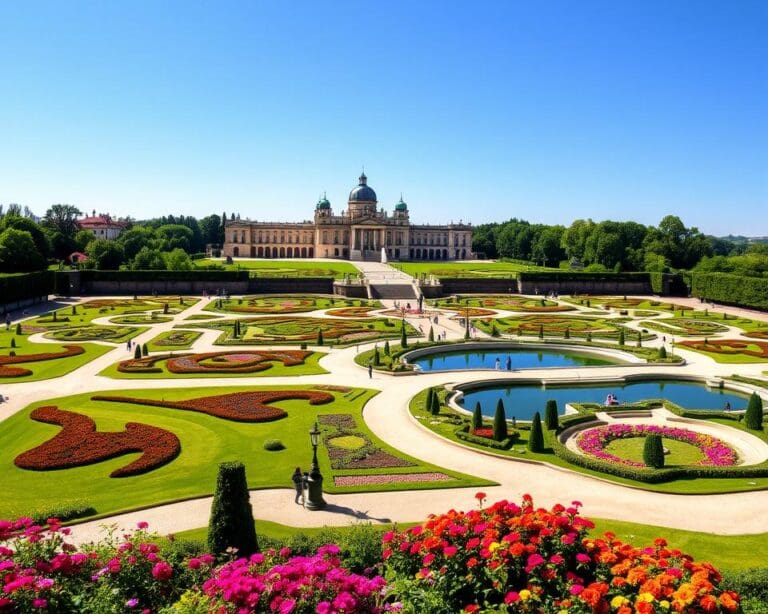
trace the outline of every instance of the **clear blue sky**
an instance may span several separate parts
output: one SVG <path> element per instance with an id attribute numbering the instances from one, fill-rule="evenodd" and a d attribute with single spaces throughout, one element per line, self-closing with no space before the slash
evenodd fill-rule
<path id="1" fill-rule="evenodd" d="M 0 203 L 19 202 L 41 215 L 51 203 L 62 202 L 139 219 L 169 213 L 203 215 L 225 211 L 260 220 L 296 221 L 309 218 L 319 195 L 325 190 L 336 212 L 342 209 L 363 165 L 382 206 L 391 209 L 402 192 L 415 222 L 500 221 L 516 216 L 535 222 L 569 224 L 574 218 L 633 220 L 653 225 L 670 212 L 707 233 L 768 234 L 768 1 L 713 1 L 420 2 L 191 2 L 94 2 L 4 2 L 0 13 L 0 137 Z"/>

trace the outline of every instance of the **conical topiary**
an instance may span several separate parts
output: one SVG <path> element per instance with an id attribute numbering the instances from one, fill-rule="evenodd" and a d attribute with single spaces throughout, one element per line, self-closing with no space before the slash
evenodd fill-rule
<path id="1" fill-rule="evenodd" d="M 137 345 L 136 343 L 134 353 L 134 358 L 139 360 L 142 356 L 142 352 L 141 347 L 138 343 Z"/>
<path id="2" fill-rule="evenodd" d="M 537 453 L 543 452 L 544 448 L 544 442 L 541 419 L 539 412 L 535 412 L 532 419 L 528 444 L 528 450 Z"/>
<path id="3" fill-rule="evenodd" d="M 666 359 L 667 357 L 667 352 L 665 346 L 664 347 L 663 345 L 659 347 L 658 352 L 658 358 L 662 359 Z"/>
<path id="4" fill-rule="evenodd" d="M 506 417 L 503 400 L 499 398 L 495 411 L 493 425 L 493 439 L 496 441 L 502 441 L 508 437 Z"/>
<path id="5" fill-rule="evenodd" d="M 401 339 L 400 343 L 402 348 L 404 349 L 408 347 L 408 344 L 407 337 L 405 324 L 404 321 L 401 327 Z"/>
<path id="6" fill-rule="evenodd" d="M 642 335 L 641 331 L 638 331 L 637 334 L 637 346 L 638 348 L 642 347 Z"/>
<path id="7" fill-rule="evenodd" d="M 428 341 L 430 342 L 434 342 L 434 333 L 433 328 L 434 327 L 430 326 L 428 336 Z"/>
<path id="8" fill-rule="evenodd" d="M 543 339 L 544 338 L 544 334 L 543 325 L 540 325 L 539 328 L 538 335 L 539 339 Z"/>
<path id="9" fill-rule="evenodd" d="M 16 336 L 17 335 L 22 335 L 22 327 L 21 323 L 17 323 L 15 331 Z"/>
<path id="10" fill-rule="evenodd" d="M 558 413 L 558 409 L 556 400 L 551 399 L 546 402 L 545 411 L 545 418 L 544 420 L 547 430 L 555 430 L 559 427 Z"/>
<path id="11" fill-rule="evenodd" d="M 618 340 L 618 344 L 622 346 L 625 344 L 625 332 L 623 328 L 620 328 L 619 333 Z"/>
<path id="12" fill-rule="evenodd" d="M 438 393 L 435 391 L 433 391 L 432 400 L 431 412 L 433 415 L 437 415 L 440 413 L 440 409 L 441 405 Z"/>
<path id="13" fill-rule="evenodd" d="M 474 409 L 472 416 L 472 430 L 482 428 L 483 424 L 482 415 L 482 410 L 480 402 L 477 402 Z"/>
<path id="14" fill-rule="evenodd" d="M 383 351 L 386 356 L 390 356 L 390 347 L 389 342 L 387 339 L 384 344 L 384 346 Z"/>
<path id="15" fill-rule="evenodd" d="M 432 398 L 434 394 L 434 389 L 430 387 L 427 391 L 425 402 L 424 404 L 425 410 L 431 413 L 432 409 Z"/>
<path id="16" fill-rule="evenodd" d="M 380 358 L 379 351 L 377 347 L 374 348 L 372 363 L 373 361 L 373 366 L 380 366 Z"/>
<path id="17" fill-rule="evenodd" d="M 148 346 L 145 342 L 142 346 L 142 355 L 144 356 L 148 356 L 149 354 Z"/>
<path id="18" fill-rule="evenodd" d="M 745 424 L 749 429 L 756 430 L 762 430 L 763 412 L 762 400 L 757 393 L 753 393 L 749 400 L 745 414 Z"/>
<path id="19" fill-rule="evenodd" d="M 244 466 L 241 462 L 226 462 L 219 465 L 216 487 L 212 504 L 208 530 L 208 549 L 215 554 L 222 554 L 230 548 L 237 549 L 237 557 L 247 557 L 259 550 Z"/>
<path id="20" fill-rule="evenodd" d="M 656 469 L 659 469 L 663 467 L 665 462 L 663 445 L 661 435 L 652 434 L 645 437 L 643 452 L 643 461 L 646 466 Z"/>
<path id="21" fill-rule="evenodd" d="M 317 339 L 317 340 L 316 344 L 319 346 L 323 346 L 324 344 L 323 334 L 322 330 L 318 330 Z"/>

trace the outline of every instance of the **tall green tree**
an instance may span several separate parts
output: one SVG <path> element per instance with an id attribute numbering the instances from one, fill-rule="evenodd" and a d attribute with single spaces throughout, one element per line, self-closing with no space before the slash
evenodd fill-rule
<path id="1" fill-rule="evenodd" d="M 758 394 L 753 392 L 750 397 L 744 417 L 745 425 L 752 430 L 762 430 L 763 414 L 763 409 L 762 400 Z"/>
<path id="2" fill-rule="evenodd" d="M 244 465 L 240 462 L 228 462 L 219 464 L 217 480 L 212 504 L 208 530 L 208 548 L 213 554 L 221 555 L 231 548 L 236 549 L 238 557 L 247 557 L 258 551 L 258 544 Z"/>
<path id="3" fill-rule="evenodd" d="M 544 442 L 540 412 L 535 412 L 532 419 L 528 443 L 528 451 L 539 453 L 544 451 Z"/>
<path id="4" fill-rule="evenodd" d="M 7 272 L 26 272 L 44 269 L 46 265 L 45 258 L 38 252 L 31 234 L 27 231 L 8 228 L 0 232 L 0 271 Z"/>
<path id="5" fill-rule="evenodd" d="M 46 212 L 44 218 L 44 224 L 56 229 L 63 234 L 72 237 L 79 229 L 77 219 L 82 213 L 76 206 L 67 204 L 53 204 Z"/>
<path id="6" fill-rule="evenodd" d="M 122 246 L 114 241 L 105 239 L 96 239 L 90 242 L 86 249 L 88 260 L 97 270 L 118 270 L 123 261 L 124 255 Z"/>
<path id="7" fill-rule="evenodd" d="M 493 422 L 493 439 L 496 441 L 501 441 L 507 438 L 508 435 L 505 408 L 502 399 L 498 399 Z"/>

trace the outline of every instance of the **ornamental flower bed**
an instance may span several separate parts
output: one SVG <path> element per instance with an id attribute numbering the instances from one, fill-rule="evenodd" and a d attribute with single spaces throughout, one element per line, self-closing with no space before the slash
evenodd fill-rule
<path id="1" fill-rule="evenodd" d="M 676 345 L 683 347 L 688 347 L 702 352 L 725 355 L 741 355 L 748 356 L 768 361 L 768 342 L 754 341 L 726 340 L 704 340 L 698 341 L 687 340 L 681 341 Z"/>
<path id="2" fill-rule="evenodd" d="M 146 523 L 120 539 L 108 538 L 83 551 L 66 542 L 67 530 L 51 519 L 48 528 L 33 525 L 30 519 L 0 522 L 0 613 L 43 611 L 75 613 L 137 611 L 147 614 L 158 612 L 217 613 L 279 612 L 283 613 L 364 614 L 403 610 L 439 614 L 461 612 L 563 614 L 739 613 L 739 595 L 720 588 L 721 576 L 709 563 L 698 563 L 660 538 L 642 549 L 620 542 L 611 533 L 599 538 L 587 535 L 593 524 L 578 514 L 579 503 L 537 509 L 527 494 L 520 505 L 504 500 L 483 509 L 484 493 L 477 493 L 480 509 L 433 515 L 424 523 L 404 531 L 383 534 L 381 563 L 361 576 L 346 570 L 337 545 L 322 546 L 313 556 L 292 556 L 289 549 L 271 550 L 215 567 L 211 555 L 184 556 L 145 531 Z"/>
<path id="3" fill-rule="evenodd" d="M 365 433 L 359 430 L 353 416 L 346 414 L 319 415 L 318 420 L 321 424 L 331 427 L 323 436 L 323 441 L 333 470 L 390 468 L 415 466 L 415 463 L 391 454 L 375 445 Z M 359 438 L 365 443 L 352 450 L 333 445 L 332 441 L 337 438 L 347 436 Z"/>
<path id="4" fill-rule="evenodd" d="M 326 315 L 330 316 L 347 318 L 364 317 L 370 315 L 371 312 L 377 309 L 374 307 L 345 307 L 341 308 L 331 309 L 326 311 Z"/>
<path id="5" fill-rule="evenodd" d="M 278 420 L 288 415 L 284 410 L 269 405 L 269 403 L 286 400 L 308 400 L 311 406 L 333 402 L 334 396 L 326 392 L 307 390 L 274 390 L 276 391 L 242 392 L 196 398 L 177 402 L 161 400 L 119 396 L 97 395 L 92 396 L 91 400 L 136 404 L 198 412 L 225 419 L 241 422 L 262 422 Z"/>
<path id="6" fill-rule="evenodd" d="M 8 366 L 22 363 L 46 361 L 75 356 L 85 353 L 85 349 L 78 345 L 62 345 L 64 351 L 59 353 L 48 352 L 42 353 L 12 356 L 0 356 L 0 377 L 21 377 L 31 375 L 32 371 L 22 367 Z"/>
<path id="7" fill-rule="evenodd" d="M 585 430 L 576 436 L 576 444 L 583 453 L 604 461 L 636 467 L 645 467 L 643 463 L 619 457 L 605 451 L 605 447 L 613 440 L 634 437 L 644 437 L 651 434 L 660 435 L 664 438 L 672 439 L 696 446 L 704 454 L 704 458 L 695 465 L 700 466 L 726 467 L 735 465 L 738 460 L 736 452 L 722 441 L 710 435 L 680 428 L 655 425 L 613 424 Z"/>
<path id="8" fill-rule="evenodd" d="M 152 356 L 122 361 L 118 364 L 118 371 L 126 373 L 162 373 L 162 368 L 155 366 L 160 362 L 165 361 L 165 366 L 169 372 L 176 374 L 215 373 L 252 373 L 266 370 L 272 367 L 272 362 L 280 362 L 286 366 L 294 366 L 304 364 L 305 359 L 313 352 L 300 350 L 285 350 L 283 351 L 223 351 L 194 354 L 181 354 Z"/>
<path id="9" fill-rule="evenodd" d="M 571 506 L 555 505 L 551 509 L 535 508 L 530 495 L 524 495 L 522 505 L 504 501 L 469 512 L 454 511 L 431 517 L 425 524 L 400 532 L 388 532 L 383 536 L 385 576 L 392 582 L 394 595 L 402 601 L 424 604 L 424 612 L 487 612 L 595 614 L 614 612 L 621 614 L 671 612 L 738 612 L 739 604 L 736 594 L 718 589 L 720 574 L 709 564 L 695 564 L 689 556 L 667 547 L 665 540 L 657 540 L 652 547 L 640 549 L 622 543 L 608 534 L 605 539 L 590 539 L 586 532 L 595 525 L 578 515 L 579 502 L 574 502 Z M 478 492 L 481 507 L 486 495 Z"/>
<path id="10" fill-rule="evenodd" d="M 88 325 L 90 326 L 74 327 L 54 330 L 44 335 L 48 338 L 58 340 L 86 341 L 90 340 L 115 341 L 121 341 L 136 335 L 140 332 L 137 328 L 121 326 L 110 326 Z"/>
<path id="11" fill-rule="evenodd" d="M 538 335 L 541 329 L 546 336 L 564 337 L 566 329 L 572 337 L 584 337 L 589 333 L 592 337 L 603 338 L 618 338 L 619 330 L 616 320 L 609 320 L 602 318 L 595 318 L 564 316 L 532 315 L 525 315 L 516 317 L 499 318 L 494 320 L 478 320 L 478 325 L 484 330 L 490 330 L 491 322 L 494 322 L 498 330 L 504 333 L 514 333 L 531 336 Z M 645 334 L 643 338 L 649 338 Z"/>
<path id="12" fill-rule="evenodd" d="M 34 409 L 30 415 L 33 420 L 61 426 L 62 430 L 52 438 L 40 445 L 17 456 L 14 460 L 15 465 L 23 469 L 40 471 L 71 468 L 100 462 L 126 454 L 140 452 L 142 456 L 125 466 L 113 471 L 109 477 L 124 477 L 145 473 L 172 461 L 180 452 L 181 447 L 178 438 L 172 433 L 160 428 L 140 423 L 128 422 L 122 432 L 97 432 L 95 423 L 90 417 L 53 406 L 46 406 Z"/>
<path id="13" fill-rule="evenodd" d="M 455 480 L 450 476 L 437 472 L 431 472 L 427 473 L 415 473 L 393 474 L 342 476 L 334 476 L 334 484 L 337 486 L 349 486 L 372 485 L 406 483 L 450 481 Z"/>

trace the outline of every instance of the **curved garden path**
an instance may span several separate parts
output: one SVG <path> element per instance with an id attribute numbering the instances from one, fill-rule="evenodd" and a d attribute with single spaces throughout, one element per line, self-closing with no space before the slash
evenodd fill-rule
<path id="1" fill-rule="evenodd" d="M 206 378 L 205 386 L 304 384 L 332 384 L 373 388 L 381 391 L 365 407 L 364 418 L 375 435 L 401 451 L 437 465 L 498 482 L 499 486 L 484 488 L 490 500 L 505 498 L 516 500 L 530 492 L 537 504 L 582 501 L 586 516 L 603 517 L 713 533 L 734 534 L 768 532 L 768 491 L 718 495 L 671 495 L 634 489 L 551 466 L 510 460 L 479 453 L 437 437 L 410 417 L 407 407 L 412 396 L 428 386 L 489 378 L 489 371 L 447 372 L 398 377 L 376 373 L 369 380 L 367 370 L 353 363 L 357 347 L 342 349 L 318 348 L 329 353 L 319 362 L 329 374 L 296 377 Z M 419 521 L 430 513 L 455 508 L 466 509 L 475 505 L 474 489 L 454 489 L 327 495 L 328 509 L 311 513 L 293 503 L 293 491 L 286 476 L 286 488 L 253 491 L 251 496 L 255 517 L 295 526 L 343 525 L 361 519 L 376 521 Z M 112 389 L 175 388 L 186 383 L 177 379 L 117 380 L 97 375 L 113 362 L 133 356 L 123 344 L 66 376 L 40 382 L 5 384 L 4 389 L 11 400 L 0 406 L 0 420 L 34 402 L 55 396 Z M 87 541 L 96 537 L 102 525 L 114 523 L 127 529 L 140 520 L 148 521 L 153 529 L 165 534 L 207 525 L 211 499 L 207 497 L 117 515 L 109 519 L 82 523 L 72 528 L 75 541 Z M 674 348 L 690 362 L 682 367 L 643 366 L 643 372 L 719 376 L 732 374 L 737 366 L 717 363 L 701 355 Z M 492 372 L 493 379 L 512 380 L 523 377 L 559 378 L 593 376 L 595 371 L 582 368 L 531 369 L 520 372 Z M 157 324 L 134 340 L 142 344 L 192 314 L 201 312 L 207 301 L 201 301 L 167 323 Z M 441 316 L 439 330 L 447 329 L 450 339 L 463 337 L 463 327 Z M 620 365 L 600 368 L 600 373 L 621 376 L 637 372 L 638 366 Z M 214 350 L 215 335 L 205 334 L 193 346 L 199 352 Z M 738 365 L 739 373 L 758 376 L 767 367 L 764 363 Z M 410 323 L 428 330 L 427 319 L 408 317 Z M 753 318 L 768 319 L 768 315 L 734 310 Z M 360 345 L 360 352 L 372 345 Z"/>

